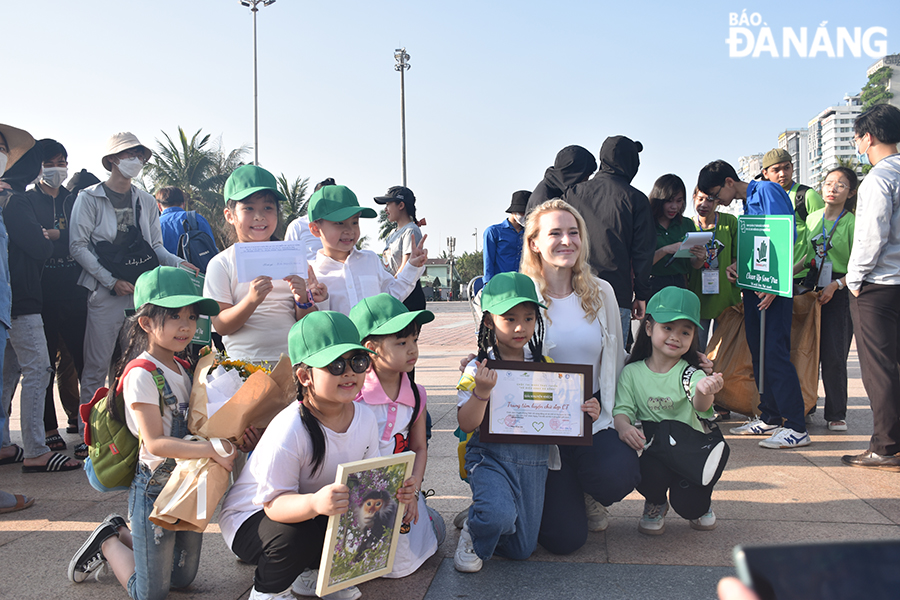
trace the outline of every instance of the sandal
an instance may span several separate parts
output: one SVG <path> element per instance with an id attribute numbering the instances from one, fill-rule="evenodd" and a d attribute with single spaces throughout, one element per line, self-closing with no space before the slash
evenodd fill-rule
<path id="1" fill-rule="evenodd" d="M 89 452 L 89 447 L 84 443 L 82 442 L 74 447 L 74 451 L 73 453 L 75 458 L 83 460 L 88 458 Z"/>
<path id="2" fill-rule="evenodd" d="M 46 437 L 45 440 L 45 444 L 50 450 L 55 451 L 61 451 L 67 449 L 67 445 L 64 439 L 57 433 Z"/>
<path id="3" fill-rule="evenodd" d="M 24 450 L 16 444 L 11 445 L 16 449 L 16 453 L 14 455 L 4 458 L 0 459 L 0 465 L 19 463 L 24 461 Z"/>
<path id="4" fill-rule="evenodd" d="M 45 465 L 41 465 L 29 466 L 23 465 L 22 470 L 23 473 L 43 473 L 69 471 L 82 468 L 82 463 L 78 462 L 73 466 L 65 464 L 72 460 L 68 456 L 54 452 Z"/>
<path id="5" fill-rule="evenodd" d="M 827 426 L 830 431 L 847 431 L 848 428 L 846 422 L 842 420 L 837 421 L 829 421 Z"/>
<path id="6" fill-rule="evenodd" d="M 14 494 L 17 503 L 11 507 L 0 508 L 0 514 L 4 514 L 22 510 L 32 506 L 35 500 L 34 498 L 29 498 L 20 494 Z"/>

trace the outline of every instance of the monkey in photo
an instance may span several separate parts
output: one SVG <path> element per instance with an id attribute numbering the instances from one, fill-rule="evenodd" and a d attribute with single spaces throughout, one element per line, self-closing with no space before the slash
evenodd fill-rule
<path id="1" fill-rule="evenodd" d="M 361 531 L 361 540 L 352 562 L 358 562 L 362 557 L 365 551 L 374 547 L 382 538 L 385 531 L 393 527 L 397 509 L 397 504 L 385 490 L 373 490 L 363 496 L 358 506 L 354 510 L 354 515 Z"/>

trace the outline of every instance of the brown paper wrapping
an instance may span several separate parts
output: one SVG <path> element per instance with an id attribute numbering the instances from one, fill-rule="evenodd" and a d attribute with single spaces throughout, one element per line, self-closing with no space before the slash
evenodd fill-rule
<path id="1" fill-rule="evenodd" d="M 151 522 L 168 530 L 204 532 L 220 501 L 229 487 L 229 471 L 210 458 L 207 463 L 198 469 L 188 470 L 180 467 L 181 461 L 154 503 L 154 508 L 149 518 Z M 198 490 L 201 474 L 206 470 L 206 504 L 204 513 L 198 517 Z M 163 510 L 177 494 L 186 479 L 190 482 L 186 493 L 165 512 Z"/>
<path id="2" fill-rule="evenodd" d="M 206 388 L 207 376 L 215 361 L 216 353 L 210 353 L 200 359 L 196 367 L 190 399 L 190 406 L 188 418 L 188 428 L 191 433 L 208 439 L 214 437 L 225 438 L 235 443 L 240 443 L 245 429 L 251 425 L 259 429 L 265 428 L 277 413 L 297 398 L 297 389 L 295 384 L 289 359 L 283 354 L 271 373 L 259 371 L 253 373 L 243 384 L 235 395 L 231 398 L 208 420 L 206 412 L 207 399 Z"/>
<path id="3" fill-rule="evenodd" d="M 729 410 L 749 416 L 758 416 L 759 395 L 753 374 L 752 359 L 745 335 L 743 305 L 739 304 L 724 310 L 718 319 L 718 326 L 710 340 L 707 351 L 709 358 L 713 361 L 715 371 L 723 374 L 726 386 L 714 396 L 716 404 Z M 817 403 L 820 323 L 821 308 L 813 292 L 793 297 L 791 341 L 791 361 L 798 373 L 806 413 Z"/>

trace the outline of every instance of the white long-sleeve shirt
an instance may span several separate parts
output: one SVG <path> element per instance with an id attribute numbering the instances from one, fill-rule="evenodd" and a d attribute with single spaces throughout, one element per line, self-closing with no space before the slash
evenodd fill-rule
<path id="1" fill-rule="evenodd" d="M 884 285 L 900 285 L 900 154 L 895 154 L 880 160 L 865 178 L 859 190 L 852 252 L 849 259 L 846 283 L 851 290 L 859 290 L 864 281 Z"/>

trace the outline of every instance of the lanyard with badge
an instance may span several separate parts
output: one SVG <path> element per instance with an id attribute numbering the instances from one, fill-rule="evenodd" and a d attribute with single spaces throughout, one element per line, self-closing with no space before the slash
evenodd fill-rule
<path id="1" fill-rule="evenodd" d="M 719 288 L 720 274 L 718 268 L 710 268 L 701 268 L 701 293 L 705 295 L 715 295 L 719 293 Z M 707 256 L 706 264 L 710 266 L 717 255 L 710 256 L 710 252 L 716 253 L 716 236 L 718 221 L 718 212 L 716 215 L 713 230 L 713 236 L 706 248 Z M 703 230 L 698 219 L 696 223 L 698 230 Z"/>
<path id="2" fill-rule="evenodd" d="M 833 224 L 830 231 L 826 234 L 824 213 L 821 224 L 822 226 L 822 256 L 817 255 L 815 259 L 817 267 L 819 267 L 819 276 L 817 284 L 818 288 L 823 288 L 831 283 L 833 271 L 833 265 L 831 261 L 827 256 L 827 252 L 833 247 L 831 240 L 838 223 L 847 211 L 843 210 Z"/>

